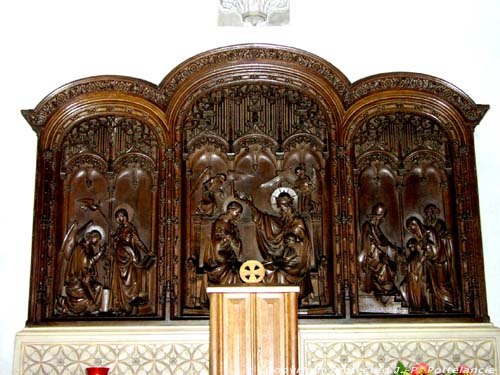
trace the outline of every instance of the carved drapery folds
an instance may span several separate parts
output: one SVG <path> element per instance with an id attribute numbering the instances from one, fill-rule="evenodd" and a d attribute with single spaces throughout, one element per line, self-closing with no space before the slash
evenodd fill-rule
<path id="1" fill-rule="evenodd" d="M 406 317 L 487 321 L 472 131 L 488 108 L 475 103 L 458 89 L 443 80 L 415 73 L 380 74 L 352 84 L 337 69 L 316 56 L 286 47 L 246 45 L 222 48 L 196 56 L 175 68 L 158 86 L 133 78 L 108 76 L 83 79 L 61 87 L 24 114 L 39 138 L 29 322 L 34 323 L 73 320 L 101 320 L 207 318 L 208 312 L 207 285 L 239 284 L 238 268 L 247 259 L 257 259 L 266 266 L 265 283 L 300 285 L 300 316 L 358 320 L 367 318 Z"/>

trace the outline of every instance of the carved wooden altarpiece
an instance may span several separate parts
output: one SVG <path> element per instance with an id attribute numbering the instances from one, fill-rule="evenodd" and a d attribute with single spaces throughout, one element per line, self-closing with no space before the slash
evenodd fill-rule
<path id="1" fill-rule="evenodd" d="M 442 79 L 415 73 L 383 73 L 351 83 L 337 68 L 313 54 L 287 47 L 267 45 L 244 45 L 221 48 L 198 55 L 180 64 L 157 85 L 130 77 L 104 76 L 86 78 L 64 85 L 44 98 L 35 109 L 22 112 L 38 136 L 38 143 L 29 325 L 47 322 L 199 319 L 208 317 L 207 286 L 239 283 L 236 271 L 244 260 L 257 259 L 265 264 L 267 284 L 300 285 L 299 316 L 305 318 L 321 317 L 357 321 L 393 318 L 436 320 L 488 321 L 487 315 L 473 139 L 473 131 L 489 107 L 475 104 L 465 93 Z"/>

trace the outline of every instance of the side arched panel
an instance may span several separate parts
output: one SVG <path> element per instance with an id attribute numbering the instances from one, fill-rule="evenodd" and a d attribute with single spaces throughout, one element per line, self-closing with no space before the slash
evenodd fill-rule
<path id="1" fill-rule="evenodd" d="M 463 287 L 461 277 L 464 270 L 459 261 L 461 253 L 457 228 L 461 225 L 456 214 L 456 202 L 462 201 L 457 194 L 453 172 L 458 165 L 454 165 L 453 142 L 442 123 L 431 117 L 417 111 L 386 112 L 365 118 L 355 133 L 352 146 L 355 183 L 356 223 L 355 261 L 351 263 L 355 277 L 355 292 L 356 300 L 352 302 L 354 315 L 361 317 L 404 316 L 408 315 L 429 316 L 467 315 L 468 311 L 463 309 Z"/>
<path id="2" fill-rule="evenodd" d="M 42 235 L 35 241 L 39 254 L 33 259 L 41 269 L 36 282 L 46 287 L 37 302 L 44 307 L 32 310 L 30 317 L 33 322 L 99 319 L 157 319 L 164 316 L 165 267 L 163 226 L 159 214 L 164 211 L 165 193 L 158 189 L 159 181 L 165 174 L 164 152 L 161 144 L 165 144 L 167 127 L 160 121 L 158 112 L 151 108 L 148 116 L 144 115 L 145 108 L 102 98 L 102 102 L 87 98 L 74 110 L 57 112 L 42 134 L 41 143 L 52 147 L 56 152 L 46 152 L 50 173 L 43 174 L 43 188 L 37 198 L 49 220 L 39 222 L 35 218 L 35 225 Z M 120 208 L 122 215 L 116 215 Z"/>

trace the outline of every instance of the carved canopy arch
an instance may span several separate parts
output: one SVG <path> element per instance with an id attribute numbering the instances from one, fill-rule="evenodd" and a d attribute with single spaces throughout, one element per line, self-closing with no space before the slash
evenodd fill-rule
<path id="1" fill-rule="evenodd" d="M 62 140 L 75 124 L 81 123 L 89 120 L 93 118 L 110 118 L 135 119 L 140 122 L 145 124 L 152 132 L 154 132 L 160 143 L 167 143 L 170 136 L 169 128 L 160 109 L 150 103 L 127 95 L 119 96 L 115 93 L 108 93 L 104 95 L 89 94 L 80 96 L 65 105 L 55 109 L 49 118 L 40 125 L 35 126 L 40 135 L 41 147 L 58 147 Z M 34 111 L 24 111 L 25 118 L 34 119 L 38 117 Z"/>
<path id="2" fill-rule="evenodd" d="M 69 107 L 73 103 L 77 103 L 85 96 L 94 94 L 99 97 L 101 94 L 113 96 L 120 93 L 125 94 L 129 94 L 135 97 L 143 99 L 151 103 L 160 108 L 166 107 L 166 98 L 158 88 L 157 86 L 144 80 L 130 77 L 118 76 L 95 76 L 81 79 L 71 82 L 60 87 L 49 94 L 32 110 L 23 110 L 22 113 L 28 122 L 37 134 L 43 129 L 47 122 L 58 109 Z"/>
<path id="3" fill-rule="evenodd" d="M 474 167 L 464 160 L 461 149 L 472 143 L 471 132 L 473 121 L 465 120 L 465 114 L 448 102 L 417 92 L 410 95 L 405 92 L 401 94 L 388 92 L 381 98 L 367 96 L 353 105 L 351 115 L 346 122 L 346 131 L 344 141 L 347 146 L 353 180 L 353 186 L 347 186 L 348 195 L 353 197 L 351 206 L 347 206 L 348 212 L 353 212 L 355 227 L 355 241 L 350 251 L 357 253 L 357 260 L 350 264 L 357 274 L 351 287 L 358 296 L 353 306 L 353 313 L 360 316 L 376 312 L 385 314 L 397 311 L 407 314 L 423 312 L 432 313 L 454 312 L 467 313 L 472 310 L 470 294 L 474 292 L 467 283 L 461 283 L 463 269 L 458 264 L 468 267 L 467 247 L 458 239 L 467 237 L 466 232 L 472 232 L 472 226 L 455 219 L 475 209 L 469 202 L 461 198 L 464 176 L 474 176 Z M 435 264 L 424 260 L 430 254 L 420 245 L 430 241 L 447 270 L 436 271 Z M 378 237 L 382 238 L 377 251 L 388 254 L 387 262 L 378 262 L 378 271 L 374 272 L 373 263 L 378 256 L 370 251 L 370 239 Z M 419 223 L 426 233 L 422 238 L 411 231 L 418 224 L 408 224 L 409 219 Z M 446 279 L 437 290 L 438 286 L 428 282 L 438 274 Z M 476 248 L 480 245 L 477 237 L 468 239 L 470 246 Z M 426 285 L 404 280 L 426 278 Z M 415 275 L 417 264 L 427 270 Z"/>
<path id="4" fill-rule="evenodd" d="M 444 101 L 439 97 L 433 96 L 417 91 L 412 92 L 395 90 L 384 92 L 381 97 L 377 95 L 364 97 L 357 102 L 353 103 L 350 108 L 346 111 L 342 127 L 341 144 L 347 144 L 352 141 L 355 133 L 366 123 L 367 119 L 372 118 L 380 114 L 403 113 L 418 113 L 437 122 L 446 133 L 448 138 L 453 142 L 462 143 L 470 142 L 470 129 L 474 127 L 482 117 L 482 114 L 478 120 L 472 121 L 467 120 L 459 110 L 449 102 Z M 478 106 L 483 113 L 487 110 L 488 106 Z"/>
<path id="5" fill-rule="evenodd" d="M 250 44 L 222 48 L 209 51 L 193 57 L 182 63 L 166 76 L 159 87 L 170 101 L 166 112 L 170 122 L 174 122 L 179 126 L 183 122 L 190 103 L 216 88 L 228 87 L 243 83 L 248 84 L 255 83 L 272 85 L 301 91 L 306 95 L 316 98 L 317 103 L 321 103 L 330 117 L 329 122 L 333 124 L 340 120 L 343 100 L 349 86 L 349 81 L 337 68 L 319 57 L 307 52 L 287 47 L 259 44 Z"/>
<path id="6" fill-rule="evenodd" d="M 477 124 L 482 118 L 490 106 L 484 105 L 478 105 L 466 94 L 461 90 L 452 84 L 440 78 L 420 73 L 400 72 L 383 73 L 367 77 L 354 82 L 350 87 L 349 93 L 345 100 L 346 108 L 351 107 L 354 103 L 372 95 L 386 93 L 390 96 L 405 92 L 410 92 L 418 97 L 427 98 L 432 98 L 436 103 L 441 102 L 446 106 L 454 107 L 460 114 L 464 121 L 473 125 Z"/>

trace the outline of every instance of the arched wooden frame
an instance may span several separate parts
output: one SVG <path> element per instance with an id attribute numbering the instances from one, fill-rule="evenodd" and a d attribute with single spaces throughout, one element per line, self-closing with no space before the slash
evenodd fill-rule
<path id="1" fill-rule="evenodd" d="M 468 181 L 476 180 L 474 159 L 469 151 L 473 149 L 473 129 L 477 122 L 464 119 L 464 115 L 455 106 L 439 97 L 431 95 L 427 92 L 419 92 L 403 93 L 398 90 L 390 90 L 382 99 L 374 95 L 365 97 L 366 102 L 351 106 L 346 120 L 347 126 L 343 141 L 348 151 L 350 166 L 348 180 L 354 182 L 347 187 L 349 197 L 355 197 L 356 176 L 354 161 L 353 138 L 356 132 L 370 118 L 380 115 L 408 113 L 432 119 L 440 128 L 446 138 L 448 157 L 437 162 L 441 165 L 442 181 L 448 180 L 447 187 L 449 204 L 447 212 L 442 213 L 442 217 L 453 226 L 457 258 L 456 262 L 461 274 L 457 288 L 460 289 L 459 314 L 449 313 L 449 315 L 460 315 L 464 317 L 472 317 L 474 311 L 486 309 L 486 300 L 474 290 L 477 286 L 473 286 L 469 281 L 480 276 L 484 272 L 481 264 L 470 265 L 471 257 L 482 257 L 474 250 L 481 247 L 480 231 L 477 223 L 470 219 L 470 215 L 478 215 L 477 206 L 468 198 L 477 199 L 477 193 L 463 191 L 463 187 L 468 185 Z M 360 224 L 366 217 L 366 210 L 360 210 L 356 199 L 347 199 L 347 211 L 357 225 L 350 228 L 356 232 L 349 232 L 350 237 L 360 239 Z M 351 306 L 353 315 L 367 317 L 385 315 L 374 313 L 364 313 L 359 307 L 359 298 L 355 297 Z M 403 162 L 403 166 L 399 165 L 397 158 L 389 161 L 395 165 L 394 170 L 398 174 L 397 168 L 405 168 L 412 163 L 410 154 Z M 356 295 L 359 291 L 359 277 L 354 277 L 349 291 Z M 350 268 L 355 275 L 359 272 L 355 257 L 351 257 Z M 350 248 L 349 253 L 358 254 L 356 247 L 361 245 L 355 241 Z M 436 78 L 420 75 L 417 79 L 425 81 L 435 80 L 439 82 Z M 409 214 L 397 218 L 402 224 Z M 475 275 L 469 274 L 472 270 L 480 273 Z M 477 110 L 488 108 L 479 105 Z M 406 181 L 397 182 L 404 185 Z M 410 312 L 409 316 L 416 316 Z"/>
<path id="2" fill-rule="evenodd" d="M 473 140 L 473 130 L 489 107 L 474 103 L 467 95 L 446 81 L 418 73 L 388 73 L 372 76 L 353 83 L 328 62 L 307 52 L 287 47 L 268 45 L 241 45 L 226 47 L 202 53 L 182 63 L 166 76 L 159 86 L 135 78 L 112 76 L 91 77 L 70 83 L 49 94 L 34 110 L 22 112 L 39 137 L 29 323 L 75 320 L 161 320 L 206 318 L 208 310 L 202 306 L 189 305 L 188 300 L 201 298 L 192 294 L 193 270 L 191 216 L 195 206 L 188 192 L 193 174 L 192 155 L 201 152 L 197 138 L 187 139 L 189 118 L 198 102 L 209 96 L 252 85 L 264 104 L 261 90 L 289 91 L 312 104 L 326 126 L 324 139 L 310 140 L 324 148 L 314 156 L 321 165 L 321 230 L 318 235 L 321 240 L 317 281 L 322 294 L 318 303 L 301 307 L 301 316 L 357 320 L 371 318 L 400 318 L 488 321 L 486 305 Z M 457 258 L 455 267 L 459 275 L 459 308 L 452 311 L 431 309 L 414 314 L 410 308 L 403 313 L 360 307 L 358 254 L 361 240 L 360 229 L 368 208 L 360 209 L 357 190 L 359 173 L 353 142 L 362 127 L 372 118 L 396 114 L 411 115 L 429 119 L 445 133 L 449 159 L 442 162 L 452 188 L 444 219 L 453 229 L 453 241 Z M 148 278 L 151 299 L 149 308 L 119 314 L 103 313 L 60 315 L 56 308 L 61 276 L 58 272 L 58 259 L 67 229 L 73 218 L 63 191 L 72 188 L 64 185 L 61 148 L 69 132 L 84 121 L 98 118 L 127 119 L 142 124 L 153 134 L 157 145 L 157 161 L 152 163 L 151 209 L 139 230 L 154 249 L 156 260 Z M 272 159 L 282 154 L 281 146 L 289 151 L 302 141 L 300 132 L 284 140 L 249 135 L 228 146 L 226 137 L 213 136 L 209 143 L 217 146 L 213 149 L 224 158 L 253 144 L 263 142 Z M 110 171 L 109 160 L 104 160 L 89 163 L 94 170 Z M 234 129 L 228 114 L 222 112 L 220 122 L 227 129 Z M 283 161 L 293 167 L 298 164 L 290 152 Z M 193 285 L 203 283 L 203 271 Z M 108 216 L 112 216 L 114 206 L 111 202 Z M 389 162 L 395 157 L 386 151 Z M 407 208 L 398 220 L 412 210 Z"/>

